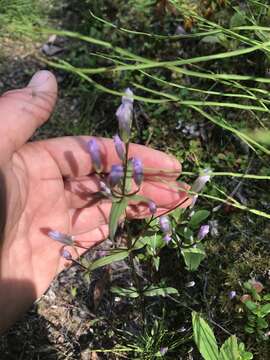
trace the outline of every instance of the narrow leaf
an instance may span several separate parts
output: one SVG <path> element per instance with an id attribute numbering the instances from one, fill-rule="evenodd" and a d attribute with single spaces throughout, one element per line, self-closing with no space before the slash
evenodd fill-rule
<path id="1" fill-rule="evenodd" d="M 154 285 L 149 286 L 151 287 L 146 287 L 143 292 L 144 295 L 147 296 L 161 296 L 166 297 L 167 295 L 178 294 L 178 290 L 174 288 L 170 287 L 160 286 Z"/>
<path id="2" fill-rule="evenodd" d="M 192 321 L 194 337 L 194 340 L 201 354 L 205 360 L 218 360 L 219 358 L 219 352 L 215 336 L 212 330 L 206 322 L 198 313 L 194 312 L 192 312 Z"/>
<path id="3" fill-rule="evenodd" d="M 139 293 L 137 291 L 135 287 L 124 288 L 118 287 L 114 286 L 116 287 L 111 287 L 110 291 L 115 294 L 116 294 L 120 296 L 131 298 L 135 298 L 139 297 Z"/>
<path id="4" fill-rule="evenodd" d="M 121 216 L 124 212 L 128 204 L 126 198 L 124 198 L 120 200 L 122 201 L 112 203 L 112 206 L 109 219 L 109 229 L 110 239 L 113 240 L 116 232 L 119 220 Z"/>
<path id="5" fill-rule="evenodd" d="M 129 252 L 126 250 L 115 250 L 109 255 L 94 261 L 95 262 L 92 262 L 89 268 L 90 271 L 92 271 L 103 266 L 111 264 L 111 263 L 119 261 L 124 259 L 129 256 Z"/>

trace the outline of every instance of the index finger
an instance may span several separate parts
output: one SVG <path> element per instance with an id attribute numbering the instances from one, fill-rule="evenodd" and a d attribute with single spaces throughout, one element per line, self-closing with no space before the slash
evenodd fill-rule
<path id="1" fill-rule="evenodd" d="M 90 155 L 87 149 L 87 142 L 94 137 L 86 136 L 76 136 L 72 137 L 63 137 L 40 141 L 39 144 L 46 150 L 47 150 L 57 164 L 63 177 L 73 177 L 84 176 L 95 172 Z M 144 172 L 146 176 L 158 175 L 175 179 L 181 174 L 181 165 L 175 158 L 160 151 L 136 144 L 130 144 L 129 151 L 129 157 L 135 156 L 140 158 L 143 164 L 145 170 Z M 109 172 L 112 164 L 116 164 L 121 162 L 118 157 L 111 139 L 103 138 L 95 138 L 100 146 L 102 160 L 103 172 Z"/>

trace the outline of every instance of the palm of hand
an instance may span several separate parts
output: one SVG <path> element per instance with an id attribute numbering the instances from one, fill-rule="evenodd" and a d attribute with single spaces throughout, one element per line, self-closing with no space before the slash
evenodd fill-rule
<path id="1" fill-rule="evenodd" d="M 71 226 L 68 202 L 65 193 L 63 178 L 57 165 L 53 158 L 40 143 L 30 143 L 23 146 L 19 152 L 15 153 L 4 174 L 5 182 L 8 186 L 7 197 L 7 219 L 6 238 L 2 252 L 2 257 L 9 257 L 8 265 L 10 269 L 2 269 L 2 274 L 8 277 L 8 272 L 12 269 L 14 280 L 14 273 L 18 267 L 18 272 L 15 276 L 15 280 L 29 280 L 35 283 L 37 296 L 41 295 L 46 289 L 53 278 L 63 265 L 60 260 L 59 251 L 62 245 L 49 239 L 45 229 L 49 227 L 58 228 L 67 233 L 71 231 Z"/>

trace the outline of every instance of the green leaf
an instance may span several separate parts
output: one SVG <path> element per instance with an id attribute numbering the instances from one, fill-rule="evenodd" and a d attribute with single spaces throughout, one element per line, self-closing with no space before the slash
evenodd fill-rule
<path id="1" fill-rule="evenodd" d="M 221 347 L 220 351 L 219 360 L 240 360 L 240 355 L 238 346 L 237 339 L 235 335 L 232 335 L 227 339 Z"/>
<path id="2" fill-rule="evenodd" d="M 230 22 L 230 28 L 235 27 L 241 26 L 246 24 L 245 15 L 245 13 L 243 12 L 237 11 L 239 12 L 237 12 L 231 17 Z"/>
<path id="3" fill-rule="evenodd" d="M 120 296 L 131 298 L 135 298 L 139 297 L 139 293 L 137 291 L 135 287 L 124 288 L 118 287 L 111 287 L 110 290 L 111 292 Z"/>
<path id="4" fill-rule="evenodd" d="M 144 288 L 143 294 L 146 296 L 161 296 L 166 297 L 167 295 L 178 294 L 178 290 L 174 288 L 170 287 L 160 286 L 156 285 L 152 285 Z"/>
<path id="5" fill-rule="evenodd" d="M 189 222 L 189 226 L 193 228 L 193 229 L 198 227 L 205 219 L 209 217 L 210 213 L 209 211 L 205 210 L 200 210 L 196 212 L 195 212 L 193 216 L 192 217 Z"/>
<path id="6" fill-rule="evenodd" d="M 270 294 L 267 294 L 263 296 L 263 300 L 270 301 Z"/>
<path id="7" fill-rule="evenodd" d="M 241 342 L 239 345 L 240 359 L 243 360 L 252 360 L 253 358 L 253 354 L 250 352 L 245 351 L 245 344 Z"/>
<path id="8" fill-rule="evenodd" d="M 127 195 L 130 191 L 131 193 L 132 187 L 132 182 L 133 168 L 132 161 L 130 160 L 128 160 L 127 166 L 126 179 L 125 188 L 125 192 Z"/>
<path id="9" fill-rule="evenodd" d="M 248 300 L 244 302 L 244 304 L 247 308 L 249 310 L 253 313 L 256 314 L 257 308 L 258 310 L 258 305 L 252 301 L 250 300 Z"/>
<path id="10" fill-rule="evenodd" d="M 193 332 L 194 340 L 201 354 L 205 360 L 219 360 L 219 353 L 218 346 L 216 341 L 215 336 L 212 330 L 204 319 L 196 312 L 192 312 L 192 318 Z"/>
<path id="11" fill-rule="evenodd" d="M 258 318 L 257 321 L 257 328 L 260 329 L 264 329 L 268 328 L 268 322 L 266 320 L 262 318 Z"/>
<path id="12" fill-rule="evenodd" d="M 174 219 L 176 223 L 178 223 L 180 219 L 183 212 L 183 209 L 179 207 L 177 208 L 172 212 L 170 214 L 171 218 L 172 216 L 173 218 Z"/>
<path id="13" fill-rule="evenodd" d="M 131 200 L 141 202 L 147 203 L 151 200 L 150 199 L 142 195 L 134 194 L 136 195 L 129 196 L 129 200 Z"/>
<path id="14" fill-rule="evenodd" d="M 128 204 L 128 202 L 126 198 L 122 198 L 119 202 L 116 202 L 112 204 L 112 206 L 109 219 L 109 235 L 111 240 L 113 240 L 116 232 L 119 220 L 121 216 L 124 212 Z"/>
<path id="15" fill-rule="evenodd" d="M 114 262 L 120 261 L 128 257 L 129 255 L 129 251 L 125 250 L 115 250 L 109 255 L 96 260 L 90 264 L 89 269 L 91 271 L 95 270 L 96 269 L 110 264 Z"/>
<path id="16" fill-rule="evenodd" d="M 263 317 L 264 317 L 270 313 L 270 303 L 268 304 L 267 304 L 260 306 L 261 313 Z"/>
<path id="17" fill-rule="evenodd" d="M 218 35 L 209 35 L 204 37 L 203 37 L 201 41 L 202 42 L 210 44 L 218 44 L 220 43 L 220 39 Z"/>
<path id="18" fill-rule="evenodd" d="M 255 329 L 250 326 L 246 326 L 245 325 L 244 330 L 246 333 L 251 334 L 255 332 Z"/>
<path id="19" fill-rule="evenodd" d="M 192 248 L 182 249 L 181 253 L 182 253 L 186 266 L 189 271 L 196 271 L 198 268 L 203 259 L 207 256 L 206 255 L 205 251 L 201 248 L 197 248 L 199 247 L 195 248 Z"/>

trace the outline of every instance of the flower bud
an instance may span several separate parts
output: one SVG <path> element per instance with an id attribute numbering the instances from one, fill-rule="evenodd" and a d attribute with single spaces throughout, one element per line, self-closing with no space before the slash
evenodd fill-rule
<path id="1" fill-rule="evenodd" d="M 156 213 L 157 209 L 156 203 L 154 201 L 150 200 L 148 203 L 149 210 L 152 215 L 154 215 Z"/>
<path id="2" fill-rule="evenodd" d="M 118 120 L 119 127 L 120 133 L 122 139 L 125 143 L 129 141 L 132 124 L 133 112 L 133 92 L 128 87 L 125 92 L 125 96 L 122 97 L 122 103 L 118 108 L 116 112 L 116 116 Z"/>
<path id="3" fill-rule="evenodd" d="M 198 193 L 200 192 L 208 181 L 210 181 L 211 176 L 210 175 L 210 171 L 209 169 L 205 169 L 201 175 L 196 179 L 192 186 L 191 191 Z"/>
<path id="4" fill-rule="evenodd" d="M 129 88 L 128 87 L 125 91 L 125 95 L 122 98 L 122 104 L 126 104 L 127 103 L 131 105 L 133 105 L 134 99 L 133 100 L 133 95 L 134 95 L 132 90 Z"/>
<path id="5" fill-rule="evenodd" d="M 209 169 L 205 169 L 201 175 L 196 179 L 191 188 L 191 191 L 197 193 L 199 193 L 203 188 L 208 181 L 210 181 L 211 175 L 210 177 L 211 172 Z M 197 200 L 198 196 L 199 195 L 194 195 L 191 203 L 190 208 L 193 208 Z"/>
<path id="6" fill-rule="evenodd" d="M 72 260 L 72 256 L 70 252 L 67 250 L 63 248 L 62 248 L 60 252 L 60 255 L 67 260 Z"/>
<path id="7" fill-rule="evenodd" d="M 236 291 L 233 290 L 229 292 L 228 296 L 230 300 L 233 300 L 236 296 L 236 294 L 237 296 Z"/>
<path id="8" fill-rule="evenodd" d="M 73 245 L 74 243 L 74 236 L 62 233 L 58 231 L 54 230 L 48 232 L 48 236 L 52 239 L 59 242 L 64 244 L 67 245 Z"/>
<path id="9" fill-rule="evenodd" d="M 200 239 L 200 241 L 204 239 L 207 235 L 209 232 L 210 226 L 208 225 L 203 225 L 200 227 L 197 237 L 199 241 Z"/>
<path id="10" fill-rule="evenodd" d="M 171 232 L 171 226 L 170 221 L 168 217 L 164 215 L 159 218 L 159 222 L 160 228 L 163 233 L 167 234 Z"/>
<path id="11" fill-rule="evenodd" d="M 123 165 L 112 165 L 110 174 L 109 175 L 108 180 L 111 187 L 117 186 L 116 185 L 120 182 L 124 175 Z"/>
<path id="12" fill-rule="evenodd" d="M 135 182 L 137 186 L 140 186 L 143 180 L 143 168 L 142 161 L 138 158 L 134 158 L 132 159 L 133 171 L 133 177 Z"/>
<path id="13" fill-rule="evenodd" d="M 107 197 L 111 197 L 112 195 L 110 188 L 107 186 L 105 182 L 101 181 L 100 182 L 100 189 L 101 193 Z"/>
<path id="14" fill-rule="evenodd" d="M 119 135 L 115 135 L 113 138 L 116 151 L 119 157 L 123 162 L 125 158 L 125 153 L 124 144 L 120 138 Z"/>
<path id="15" fill-rule="evenodd" d="M 101 157 L 100 148 L 98 143 L 94 138 L 90 140 L 87 145 L 89 153 L 90 153 L 94 168 L 96 172 L 100 172 L 101 170 Z"/>
<path id="16" fill-rule="evenodd" d="M 168 244 L 172 239 L 170 235 L 168 234 L 166 234 L 163 238 L 164 241 Z"/>

